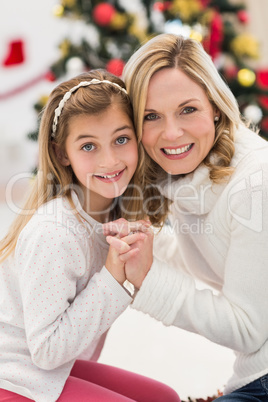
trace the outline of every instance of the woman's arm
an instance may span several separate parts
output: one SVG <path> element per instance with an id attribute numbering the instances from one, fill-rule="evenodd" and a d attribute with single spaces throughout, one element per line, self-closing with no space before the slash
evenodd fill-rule
<path id="1" fill-rule="evenodd" d="M 267 186 L 263 185 L 262 187 L 253 186 L 252 190 L 238 194 L 227 219 L 228 212 L 226 209 L 226 218 L 230 233 L 230 243 L 227 255 L 224 262 L 225 266 L 223 284 L 221 291 L 217 293 L 209 289 L 200 290 L 196 288 L 195 280 L 180 269 L 156 259 L 151 268 L 133 302 L 133 307 L 144 312 L 161 321 L 166 325 L 174 325 L 184 329 L 204 336 L 214 342 L 244 353 L 254 353 L 267 341 L 268 331 L 268 301 L 267 294 L 268 272 L 267 266 L 268 256 L 268 195 Z M 258 228 L 253 225 L 247 225 L 247 219 L 236 219 L 245 216 L 247 211 L 253 212 L 252 208 L 253 202 L 261 193 L 261 197 L 252 217 L 252 224 L 258 220 L 262 223 Z"/>

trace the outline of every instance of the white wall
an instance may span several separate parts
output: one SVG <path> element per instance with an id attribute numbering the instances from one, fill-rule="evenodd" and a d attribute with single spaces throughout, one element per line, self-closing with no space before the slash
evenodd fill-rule
<path id="1" fill-rule="evenodd" d="M 267 26 L 268 10 L 268 0 L 246 0 L 245 2 L 250 16 L 250 20 L 248 26 L 248 32 L 252 33 L 259 40 L 260 46 L 261 58 L 255 63 L 260 67 L 264 67 L 268 69 L 268 30 Z"/>
<path id="2" fill-rule="evenodd" d="M 3 96 L 7 91 L 14 90 L 38 77 L 48 69 L 52 62 L 58 59 L 59 55 L 57 45 L 64 37 L 70 24 L 67 20 L 59 20 L 52 15 L 52 9 L 57 0 L 23 0 L 10 0 L 5 2 L 5 6 L 0 14 L 0 95 Z M 26 140 L 27 133 L 35 129 L 37 120 L 33 105 L 41 96 L 49 93 L 56 84 L 43 80 L 37 84 L 15 96 L 0 100 L 0 185 L 4 183 L 16 172 L 33 169 L 36 163 L 37 152 L 35 143 Z M 20 38 L 25 44 L 25 63 L 4 68 L 3 62 L 8 52 L 8 44 L 12 41 Z"/>

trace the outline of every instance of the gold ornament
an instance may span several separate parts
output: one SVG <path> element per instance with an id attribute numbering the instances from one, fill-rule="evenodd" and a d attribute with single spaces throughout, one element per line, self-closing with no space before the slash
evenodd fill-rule
<path id="1" fill-rule="evenodd" d="M 70 40 L 66 39 L 64 39 L 59 46 L 62 56 L 63 57 L 69 56 L 68 55 L 70 51 L 70 48 L 71 44 Z"/>
<path id="2" fill-rule="evenodd" d="M 110 23 L 109 26 L 113 29 L 118 30 L 123 29 L 126 27 L 128 20 L 128 19 L 127 15 L 122 13 L 116 12 L 112 18 Z"/>
<path id="3" fill-rule="evenodd" d="M 41 96 L 38 102 L 39 105 L 43 108 L 46 104 L 48 100 L 49 96 L 48 95 L 44 95 L 42 96 Z"/>
<path id="4" fill-rule="evenodd" d="M 59 18 L 63 16 L 64 12 L 64 8 L 63 6 L 58 4 L 59 5 L 55 5 L 53 8 L 52 12 L 55 17 L 59 17 Z"/>
<path id="5" fill-rule="evenodd" d="M 139 20 L 136 15 L 131 15 L 133 23 L 129 26 L 128 30 L 129 34 L 134 36 L 138 38 L 139 42 L 141 43 L 147 40 L 146 30 L 139 22 Z"/>
<path id="6" fill-rule="evenodd" d="M 147 38 L 145 30 L 141 29 L 141 28 L 134 24 L 130 26 L 128 32 L 129 30 L 129 34 L 134 36 L 137 37 L 140 43 L 145 42 Z"/>
<path id="7" fill-rule="evenodd" d="M 242 86 L 249 87 L 253 85 L 256 79 L 256 76 L 254 72 L 253 71 L 246 68 L 239 70 L 237 76 L 238 81 Z"/>
<path id="8" fill-rule="evenodd" d="M 62 0 L 61 3 L 64 7 L 66 7 L 71 8 L 75 6 L 76 2 L 76 0 Z"/>
<path id="9" fill-rule="evenodd" d="M 251 35 L 246 33 L 238 35 L 236 38 L 235 37 L 232 41 L 230 46 L 234 53 L 239 57 L 246 57 L 254 59 L 258 59 L 259 57 L 259 44 L 255 38 Z"/>
<path id="10" fill-rule="evenodd" d="M 190 38 L 196 40 L 200 42 L 202 42 L 203 38 L 202 34 L 201 33 L 194 30 L 192 30 L 190 34 Z"/>
<path id="11" fill-rule="evenodd" d="M 183 22 L 187 22 L 194 18 L 196 16 L 201 12 L 202 8 L 201 4 L 199 0 L 174 0 L 169 10 L 172 14 L 180 18 Z"/>

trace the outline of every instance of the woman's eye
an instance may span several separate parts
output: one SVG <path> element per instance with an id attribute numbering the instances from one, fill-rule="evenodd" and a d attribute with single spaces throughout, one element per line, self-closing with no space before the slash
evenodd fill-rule
<path id="1" fill-rule="evenodd" d="M 193 113 L 196 109 L 196 108 L 188 106 L 189 107 L 185 107 L 182 112 L 184 114 L 188 114 Z"/>
<path id="2" fill-rule="evenodd" d="M 154 113 L 149 113 L 151 114 L 147 114 L 144 118 L 144 120 L 150 121 L 152 120 L 156 120 L 158 117 L 158 115 Z"/>
<path id="3" fill-rule="evenodd" d="M 122 145 L 126 144 L 127 143 L 129 139 L 126 137 L 119 137 L 116 141 L 117 144 Z"/>
<path id="4" fill-rule="evenodd" d="M 83 146 L 82 149 L 83 150 L 87 152 L 91 151 L 96 147 L 92 144 L 87 144 Z"/>

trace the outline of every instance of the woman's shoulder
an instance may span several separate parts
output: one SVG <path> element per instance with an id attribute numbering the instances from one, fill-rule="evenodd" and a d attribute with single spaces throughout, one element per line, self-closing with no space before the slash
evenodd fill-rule
<path id="1" fill-rule="evenodd" d="M 240 126 L 235 135 L 235 153 L 231 163 L 231 166 L 239 168 L 240 165 L 249 164 L 249 163 L 259 165 L 259 166 L 264 163 L 268 164 L 268 141 L 261 137 L 260 135 L 244 126 Z"/>

